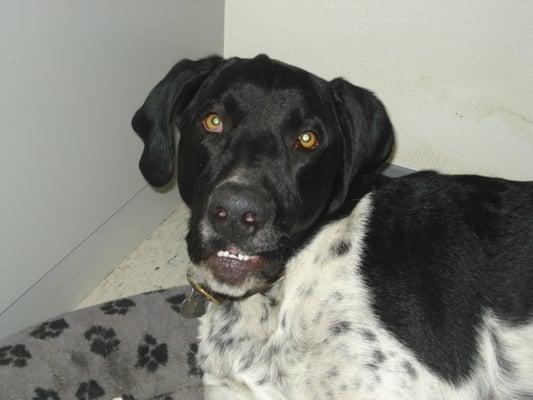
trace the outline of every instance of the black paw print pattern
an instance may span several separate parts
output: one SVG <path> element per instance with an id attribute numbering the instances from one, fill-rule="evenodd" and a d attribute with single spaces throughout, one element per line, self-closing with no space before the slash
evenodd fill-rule
<path id="1" fill-rule="evenodd" d="M 27 350 L 25 346 L 21 344 L 19 344 L 12 346 L 5 346 L 0 348 L 0 366 L 9 366 L 9 365 L 20 368 L 27 366 L 27 360 L 31 359 L 31 354 Z"/>
<path id="2" fill-rule="evenodd" d="M 86 340 L 90 342 L 90 350 L 94 353 L 99 355 L 105 358 L 114 351 L 118 350 L 120 342 L 116 337 L 115 331 L 111 328 L 105 328 L 101 326 L 94 326 L 85 332 L 84 336 Z"/>
<path id="3" fill-rule="evenodd" d="M 155 372 L 160 365 L 165 366 L 168 360 L 168 348 L 166 343 L 158 344 L 156 340 L 152 335 L 146 334 L 138 347 L 138 359 L 136 367 L 146 369 L 150 372 Z"/>
<path id="4" fill-rule="evenodd" d="M 100 398 L 105 395 L 105 391 L 97 382 L 93 380 L 89 380 L 89 381 L 81 383 L 76 393 L 76 398 L 79 400 L 92 400 Z"/>
<path id="5" fill-rule="evenodd" d="M 47 322 L 42 323 L 39 327 L 30 333 L 31 336 L 43 340 L 49 338 L 53 338 L 57 337 L 62 334 L 64 330 L 68 329 L 69 327 L 68 323 L 62 318 L 53 321 Z"/>
<path id="6" fill-rule="evenodd" d="M 119 299 L 121 300 L 112 301 L 107 303 L 100 307 L 100 308 L 105 314 L 110 315 L 118 314 L 119 315 L 123 315 L 127 314 L 130 308 L 135 307 L 135 302 L 129 299 Z"/>
<path id="7" fill-rule="evenodd" d="M 58 393 L 52 390 L 47 390 L 40 388 L 36 388 L 35 391 L 35 397 L 32 398 L 32 400 L 60 400 Z"/>
<path id="8" fill-rule="evenodd" d="M 188 374 L 192 376 L 200 376 L 204 373 L 203 372 L 198 366 L 196 358 L 196 355 L 198 351 L 198 343 L 190 343 L 189 345 L 189 349 L 187 353 L 187 360 L 189 368 L 189 370 Z"/>
<path id="9" fill-rule="evenodd" d="M 171 304 L 171 308 L 178 313 L 180 313 L 180 306 L 182 302 L 183 302 L 185 298 L 185 294 L 179 294 L 177 295 L 166 299 L 167 302 Z"/>

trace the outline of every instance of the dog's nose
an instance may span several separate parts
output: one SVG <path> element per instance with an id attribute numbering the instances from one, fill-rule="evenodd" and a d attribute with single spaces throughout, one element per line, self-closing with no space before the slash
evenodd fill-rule
<path id="1" fill-rule="evenodd" d="M 260 229 L 268 222 L 272 213 L 272 206 L 270 205 L 266 195 L 257 190 L 253 189 L 252 187 L 230 182 L 222 185 L 214 190 L 209 203 L 208 210 L 208 218 L 211 224 L 217 233 L 226 238 L 233 241 L 238 241 L 257 232 Z"/>

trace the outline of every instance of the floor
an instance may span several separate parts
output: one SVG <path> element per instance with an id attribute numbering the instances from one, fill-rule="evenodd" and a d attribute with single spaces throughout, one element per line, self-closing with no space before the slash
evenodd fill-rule
<path id="1" fill-rule="evenodd" d="M 190 262 L 187 255 L 185 239 L 189 209 L 181 202 L 174 212 L 148 237 L 129 255 L 78 305 L 81 308 L 123 297 L 154 290 L 187 284 L 185 274 Z"/>

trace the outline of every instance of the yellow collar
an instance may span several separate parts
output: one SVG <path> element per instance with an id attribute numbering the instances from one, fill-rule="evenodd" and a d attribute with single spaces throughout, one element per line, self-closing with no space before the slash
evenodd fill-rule
<path id="1" fill-rule="evenodd" d="M 227 296 L 218 295 L 210 292 L 202 286 L 196 283 L 192 282 L 189 281 L 190 285 L 200 294 L 202 295 L 202 297 L 211 302 L 217 305 L 221 305 L 227 298 Z"/>

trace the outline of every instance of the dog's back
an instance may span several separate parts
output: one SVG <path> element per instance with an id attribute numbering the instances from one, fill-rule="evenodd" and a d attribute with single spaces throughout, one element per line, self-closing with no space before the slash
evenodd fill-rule
<path id="1" fill-rule="evenodd" d="M 528 389 L 533 395 L 533 278 L 533 182 L 517 182 L 471 175 L 457 176 L 440 175 L 432 172 L 422 172 L 389 182 L 373 194 L 373 210 L 365 242 L 365 260 L 361 268 L 373 300 L 373 309 L 380 319 L 400 341 L 415 351 L 418 357 L 440 375 L 451 381 L 461 382 L 474 370 L 481 357 L 479 343 L 484 333 L 488 334 L 488 344 L 496 353 L 497 371 L 504 372 L 507 380 L 529 382 Z"/>

